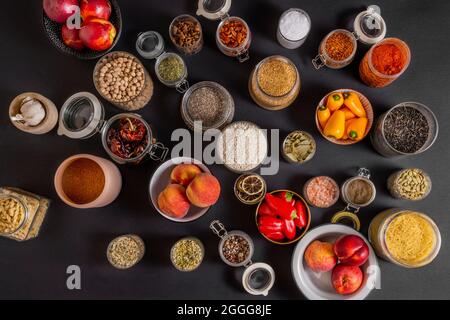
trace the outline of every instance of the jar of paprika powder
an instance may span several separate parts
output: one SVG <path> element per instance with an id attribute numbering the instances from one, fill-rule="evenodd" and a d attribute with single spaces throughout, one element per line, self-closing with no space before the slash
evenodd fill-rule
<path id="1" fill-rule="evenodd" d="M 394 81 L 404 73 L 410 64 L 411 56 L 410 50 L 407 44 L 401 40 L 396 38 L 386 38 L 371 48 L 366 54 L 362 60 L 359 67 L 359 71 L 361 79 L 368 86 L 376 88 L 386 87 Z"/>

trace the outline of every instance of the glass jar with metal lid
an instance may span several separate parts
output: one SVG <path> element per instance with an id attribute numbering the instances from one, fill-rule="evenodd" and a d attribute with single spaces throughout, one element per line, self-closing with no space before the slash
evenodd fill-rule
<path id="1" fill-rule="evenodd" d="M 187 80 L 188 73 L 186 64 L 179 54 L 169 52 L 165 52 L 165 43 L 163 37 L 157 31 L 148 31 L 139 34 L 136 43 L 136 49 L 141 56 L 146 59 L 156 59 L 155 68 L 155 72 L 160 82 L 169 87 L 174 87 L 178 92 L 183 93 L 189 88 L 189 84 Z"/>
<path id="2" fill-rule="evenodd" d="M 12 239 L 18 241 L 26 241 L 37 237 L 39 233 L 50 204 L 50 200 L 32 193 L 17 188 L 5 187 L 0 187 L 0 208 L 3 212 L 0 212 L 0 236 Z"/>
<path id="3" fill-rule="evenodd" d="M 214 21 L 221 20 L 216 32 L 216 42 L 219 49 L 222 53 L 228 56 L 237 58 L 241 62 L 247 61 L 249 58 L 249 50 L 251 43 L 252 37 L 250 29 L 247 23 L 242 18 L 234 16 L 230 16 L 229 13 L 231 6 L 232 0 L 198 0 L 198 9 L 196 14 L 198 15 Z M 221 37 L 221 35 L 231 36 L 233 43 L 226 44 Z M 238 30 L 233 30 L 234 26 L 237 26 Z"/>
<path id="4" fill-rule="evenodd" d="M 283 56 L 275 55 L 264 59 L 256 65 L 251 74 L 249 80 L 249 93 L 253 100 L 261 107 L 268 110 L 281 110 L 291 105 L 299 95 L 301 84 L 300 75 L 294 63 L 289 59 Z"/>
<path id="5" fill-rule="evenodd" d="M 103 56 L 97 63 L 94 69 L 93 76 L 93 80 L 95 87 L 100 95 L 105 99 L 117 107 L 127 111 L 133 111 L 141 109 L 147 105 L 153 96 L 154 84 L 149 74 L 138 58 L 128 52 L 120 51 L 115 51 Z"/>
<path id="6" fill-rule="evenodd" d="M 210 223 L 210 229 L 221 239 L 218 248 L 220 256 L 223 262 L 232 267 L 245 267 L 246 269 L 243 274 L 242 281 L 244 289 L 249 293 L 253 295 L 262 295 L 267 296 L 275 281 L 275 273 L 272 267 L 265 263 L 254 263 L 251 261 L 254 251 L 254 243 L 248 234 L 238 230 L 231 231 L 227 231 L 224 226 L 218 219 Z M 234 257 L 228 257 L 228 247 L 234 254 L 237 250 L 244 249 L 242 255 L 236 254 L 240 259 L 236 261 L 229 261 Z"/>
<path id="7" fill-rule="evenodd" d="M 386 32 L 386 25 L 384 20 L 381 15 L 381 11 L 379 7 L 375 5 L 370 5 L 366 10 L 359 13 L 356 17 L 353 24 L 353 32 L 345 29 L 337 29 L 330 32 L 320 43 L 317 56 L 312 61 L 313 66 L 318 70 L 324 66 L 334 69 L 339 69 L 345 67 L 351 63 L 355 57 L 358 39 L 362 43 L 368 45 L 372 45 L 384 39 Z M 339 47 L 335 50 L 331 50 L 332 42 Z"/>
<path id="8" fill-rule="evenodd" d="M 235 112 L 235 106 L 233 98 L 226 88 L 216 82 L 208 81 L 203 81 L 195 84 L 186 91 L 181 102 L 181 117 L 189 129 L 197 131 L 197 126 L 201 125 L 201 130 L 205 131 L 209 129 L 220 129 L 232 122 Z M 205 99 L 204 103 L 200 100 Z"/>
<path id="9" fill-rule="evenodd" d="M 359 168 L 357 175 L 346 180 L 341 187 L 341 198 L 347 205 L 345 209 L 332 216 L 332 223 L 337 223 L 344 220 L 348 220 L 353 223 L 354 228 L 359 231 L 360 227 L 360 221 L 357 215 L 361 208 L 366 207 L 374 201 L 376 196 L 376 188 L 374 184 L 370 179 L 370 171 L 366 168 Z"/>
<path id="10" fill-rule="evenodd" d="M 66 136 L 72 139 L 87 139 L 98 133 L 101 133 L 102 144 L 109 156 L 116 162 L 120 164 L 139 164 L 148 157 L 156 161 L 163 161 L 167 155 L 169 150 L 161 142 L 157 142 L 154 131 L 151 127 L 140 115 L 133 113 L 121 113 L 114 116 L 106 121 L 105 116 L 104 107 L 97 97 L 88 92 L 79 92 L 68 98 L 62 107 L 60 111 L 58 134 Z M 131 127 L 133 122 L 142 124 L 145 129 L 142 148 L 140 153 L 132 157 L 126 158 L 121 157 L 112 151 L 108 143 L 108 135 L 112 127 L 118 123 L 121 119 L 130 119 Z"/>
<path id="11" fill-rule="evenodd" d="M 182 53 L 186 55 L 192 55 L 196 54 L 202 50 L 204 42 L 203 37 L 203 32 L 202 27 L 199 21 L 194 17 L 188 14 L 181 14 L 173 19 L 169 27 L 169 35 L 172 42 L 177 49 Z"/>

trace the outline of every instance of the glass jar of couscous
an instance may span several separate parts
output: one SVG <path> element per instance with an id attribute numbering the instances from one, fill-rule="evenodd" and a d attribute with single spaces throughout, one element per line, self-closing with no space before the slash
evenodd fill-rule
<path id="1" fill-rule="evenodd" d="M 372 221 L 369 227 L 369 239 L 377 255 L 386 260 L 393 263 L 406 268 L 416 268 L 424 266 L 432 262 L 439 252 L 441 244 L 441 238 L 439 230 L 435 223 L 425 214 L 413 211 L 401 209 L 388 209 L 378 214 Z"/>

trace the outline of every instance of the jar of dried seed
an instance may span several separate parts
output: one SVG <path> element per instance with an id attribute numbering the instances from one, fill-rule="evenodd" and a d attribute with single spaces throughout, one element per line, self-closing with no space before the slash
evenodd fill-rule
<path id="1" fill-rule="evenodd" d="M 182 14 L 174 18 L 170 25 L 169 30 L 169 34 L 172 41 L 176 48 L 181 52 L 187 55 L 192 55 L 200 52 L 203 46 L 203 35 L 202 28 L 200 23 L 197 19 L 190 15 L 186 14 Z"/>
<path id="2" fill-rule="evenodd" d="M 301 82 L 299 73 L 296 67 L 292 61 L 285 57 L 276 55 L 268 57 L 263 60 L 255 67 L 250 76 L 249 83 L 249 91 L 251 96 L 256 103 L 263 108 L 270 110 L 280 110 L 287 107 L 292 104 L 297 97 L 300 91 Z"/>
<path id="3" fill-rule="evenodd" d="M 170 253 L 171 262 L 177 270 L 184 272 L 188 272 L 193 271 L 198 268 L 201 264 L 203 260 L 205 251 L 204 247 L 202 243 L 198 238 L 192 237 L 186 237 L 176 242 L 173 246 Z"/>
<path id="4" fill-rule="evenodd" d="M 412 168 L 414 169 L 406 169 L 398 171 L 394 173 L 389 177 L 387 181 L 387 185 L 388 189 L 393 197 L 399 199 L 409 200 L 416 201 L 421 200 L 427 197 L 431 191 L 432 185 L 431 179 L 429 175 L 424 171 L 420 169 Z"/>
<path id="5" fill-rule="evenodd" d="M 17 188 L 3 187 L 5 188 L 0 188 L 0 235 L 17 241 L 26 241 L 37 237 L 47 212 L 50 202 L 50 200 Z"/>
<path id="6" fill-rule="evenodd" d="M 113 267 L 124 270 L 132 267 L 139 263 L 143 257 L 145 253 L 145 245 L 143 241 L 139 236 L 132 234 L 120 236 L 110 242 L 107 249 L 107 258 Z"/>

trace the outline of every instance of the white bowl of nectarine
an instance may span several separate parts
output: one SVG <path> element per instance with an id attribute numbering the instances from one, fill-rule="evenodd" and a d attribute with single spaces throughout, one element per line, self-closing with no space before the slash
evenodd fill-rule
<path id="1" fill-rule="evenodd" d="M 326 224 L 310 230 L 298 243 L 293 255 L 292 264 L 293 276 L 298 287 L 305 297 L 311 300 L 363 300 L 369 295 L 371 291 L 379 285 L 380 273 L 377 258 L 368 240 L 357 231 L 348 226 L 340 224 Z"/>
<path id="2" fill-rule="evenodd" d="M 167 161 L 160 165 L 154 173 L 149 184 L 149 193 L 151 201 L 154 207 L 163 217 L 176 222 L 188 222 L 196 220 L 205 214 L 209 209 L 213 205 L 218 201 L 221 189 L 219 181 L 213 176 L 208 168 L 198 160 L 187 157 L 178 157 Z"/>

